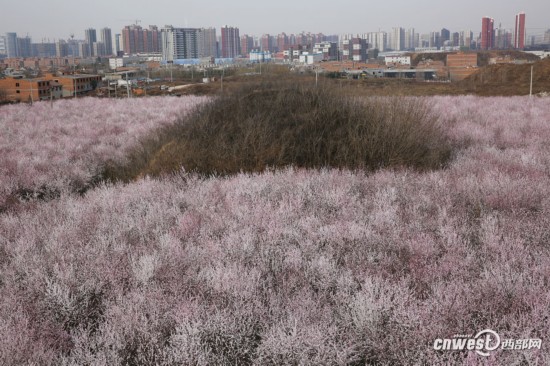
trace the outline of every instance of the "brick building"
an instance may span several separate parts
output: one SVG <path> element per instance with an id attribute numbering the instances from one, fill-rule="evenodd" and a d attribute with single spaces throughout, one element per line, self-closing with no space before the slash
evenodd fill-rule
<path id="1" fill-rule="evenodd" d="M 102 82 L 102 77 L 98 75 L 77 74 L 75 75 L 59 75 L 47 74 L 45 78 L 48 80 L 52 80 L 62 85 L 63 89 L 63 97 L 69 97 L 85 93 L 96 89 L 96 87 Z"/>
<path id="2" fill-rule="evenodd" d="M 40 78 L 30 79 L 6 77 L 8 78 L 0 79 L 0 90 L 7 101 L 16 102 L 30 102 L 42 100 L 54 99 L 58 99 L 62 97 L 62 85 L 54 80 L 48 80 L 44 78 Z"/>

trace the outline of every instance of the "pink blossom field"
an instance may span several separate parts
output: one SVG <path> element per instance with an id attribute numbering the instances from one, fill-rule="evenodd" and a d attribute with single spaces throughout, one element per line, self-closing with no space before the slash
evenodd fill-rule
<path id="1" fill-rule="evenodd" d="M 116 161 L 123 159 L 129 148 L 135 145 L 138 140 L 152 130 L 166 124 L 173 123 L 177 118 L 205 100 L 204 96 L 181 98 L 155 98 L 123 100 L 86 98 L 82 99 L 58 101 L 51 106 L 46 102 L 36 103 L 32 106 L 24 105 L 4 106 L 0 108 L 0 178 L 0 209 L 16 196 L 27 195 L 56 195 L 63 191 L 70 191 L 74 192 L 85 189 L 98 175 L 104 162 L 110 159 Z"/>
<path id="2" fill-rule="evenodd" d="M 100 184 L 83 195 L 61 188 L 59 197 L 50 200 L 30 199 L 0 214 L 0 364 L 11 365 L 549 365 L 550 359 L 550 100 L 546 98 L 461 96 L 428 98 L 455 145 L 460 146 L 447 169 L 422 173 L 407 169 L 366 173 L 361 171 L 288 169 L 256 174 L 203 178 L 185 172 L 160 179 L 145 178 L 130 184 Z M 124 151 L 140 135 L 186 111 L 200 99 L 105 101 L 81 100 L 54 104 L 54 111 L 68 121 L 69 128 L 55 118 L 33 115 L 47 112 L 50 105 L 0 107 L 2 187 L 37 186 L 55 181 L 55 187 L 70 186 L 73 180 L 86 179 L 108 156 L 123 159 Z M 437 339 L 469 338 L 488 328 L 501 338 L 495 349 L 434 350 Z M 93 129 L 92 123 L 111 114 L 115 116 Z M 128 121 L 113 111 L 126 110 Z M 48 143 L 38 144 L 39 136 L 48 136 Z M 29 154 L 27 165 L 18 161 Z M 50 121 L 55 128 L 42 127 Z"/>

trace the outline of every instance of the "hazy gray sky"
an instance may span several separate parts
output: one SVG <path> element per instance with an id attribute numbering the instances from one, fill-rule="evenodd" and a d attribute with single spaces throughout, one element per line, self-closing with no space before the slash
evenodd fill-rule
<path id="1" fill-rule="evenodd" d="M 72 32 L 78 40 L 84 38 L 84 29 L 110 27 L 114 33 L 119 33 L 123 26 L 140 20 L 143 27 L 152 24 L 160 27 L 169 24 L 179 27 L 220 27 L 226 25 L 239 27 L 242 34 L 260 35 L 264 33 L 276 34 L 281 32 L 296 33 L 303 31 L 320 32 L 327 34 L 360 33 L 380 30 L 391 31 L 391 27 L 400 26 L 407 28 L 413 27 L 420 33 L 449 28 L 452 32 L 468 29 L 479 32 L 482 16 L 489 16 L 495 19 L 495 26 L 501 23 L 503 27 L 513 29 L 515 14 L 525 10 L 527 33 L 541 33 L 550 26 L 550 0 L 528 0 L 522 1 L 498 0 L 460 0 L 456 1 L 410 0 L 369 1 L 347 0 L 330 1 L 322 0 L 304 2 L 289 0 L 268 1 L 236 0 L 205 0 L 201 1 L 181 0 L 94 0 L 90 1 L 46 0 L 2 0 L 0 7 L 0 34 L 7 32 L 17 32 L 19 36 L 30 35 L 35 43 L 44 38 L 68 38 Z"/>

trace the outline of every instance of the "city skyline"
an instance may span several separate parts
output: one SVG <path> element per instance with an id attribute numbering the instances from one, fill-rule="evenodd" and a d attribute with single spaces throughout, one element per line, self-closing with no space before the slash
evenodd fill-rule
<path id="1" fill-rule="evenodd" d="M 418 33 L 425 33 L 446 28 L 456 31 L 470 29 L 477 33 L 481 31 L 481 18 L 487 16 L 494 19 L 495 26 L 513 30 L 515 26 L 515 15 L 522 11 L 528 14 L 526 28 L 527 34 L 538 34 L 550 27 L 550 2 L 539 0 L 526 1 L 520 4 L 512 4 L 493 1 L 482 3 L 466 0 L 460 2 L 460 6 L 451 7 L 434 1 L 422 0 L 413 3 L 400 0 L 393 1 L 391 9 L 383 4 L 359 4 L 346 0 L 337 3 L 319 2 L 313 4 L 298 4 L 285 0 L 281 0 L 276 3 L 255 3 L 248 1 L 226 2 L 211 0 L 207 9 L 198 4 L 183 4 L 179 1 L 165 0 L 152 6 L 150 2 L 122 0 L 113 3 L 102 0 L 94 2 L 93 6 L 73 12 L 71 4 L 66 0 L 53 0 L 48 2 L 28 0 L 25 7 L 12 3 L 6 3 L 0 16 L 0 34 L 15 32 L 21 36 L 29 35 L 35 42 L 44 39 L 68 39 L 72 33 L 78 39 L 83 39 L 85 30 L 89 28 L 101 29 L 107 27 L 113 29 L 113 34 L 120 33 L 124 26 L 137 23 L 145 27 L 149 25 L 183 27 L 212 27 L 219 29 L 227 25 L 239 28 L 241 34 L 261 35 L 267 33 L 295 32 L 308 31 L 329 34 L 353 34 L 378 31 L 391 32 L 393 27 L 415 28 Z M 57 15 L 64 21 L 56 22 L 51 19 Z M 402 9 L 395 13 L 394 8 Z"/>

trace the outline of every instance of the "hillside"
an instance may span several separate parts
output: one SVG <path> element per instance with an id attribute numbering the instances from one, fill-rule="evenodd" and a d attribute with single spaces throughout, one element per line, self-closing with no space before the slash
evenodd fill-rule
<path id="1" fill-rule="evenodd" d="M 550 92 L 550 59 L 549 58 L 530 64 L 499 64 L 491 65 L 482 68 L 477 72 L 461 82 L 456 84 L 462 87 L 470 89 L 480 95 L 528 95 L 531 75 L 531 65 L 533 65 L 533 93 Z"/>

